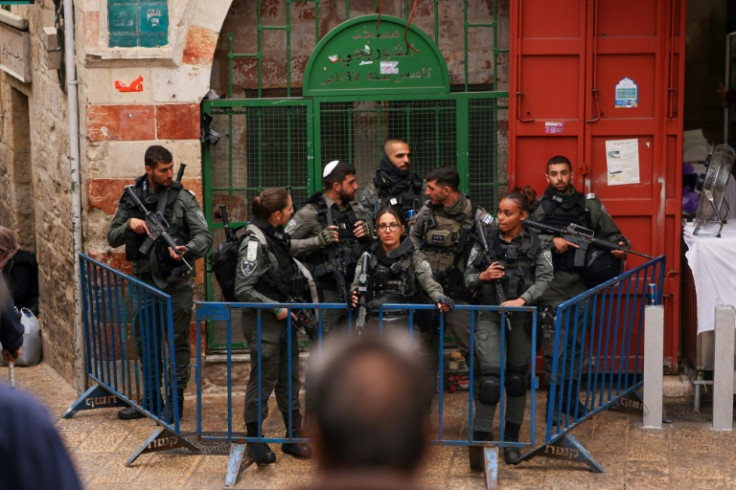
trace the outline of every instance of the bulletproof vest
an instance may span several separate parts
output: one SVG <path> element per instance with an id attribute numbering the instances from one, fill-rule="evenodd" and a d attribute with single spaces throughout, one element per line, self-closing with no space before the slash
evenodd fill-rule
<path id="1" fill-rule="evenodd" d="M 536 233 L 524 227 L 522 231 L 522 242 L 514 241 L 510 243 L 501 240 L 499 228 L 494 228 L 490 234 L 489 241 L 492 258 L 484 257 L 481 263 L 481 270 L 486 269 L 493 261 L 497 261 L 504 266 L 504 275 L 502 283 L 507 299 L 511 300 L 519 297 L 535 282 L 536 258 L 539 251 L 540 241 Z M 495 286 L 491 281 L 483 283 L 483 295 L 484 303 L 491 304 L 496 302 Z"/>
<path id="2" fill-rule="evenodd" d="M 302 299 L 307 285 L 307 279 L 302 275 L 294 261 L 289 254 L 289 243 L 288 236 L 282 231 L 275 236 L 267 232 L 257 225 L 249 226 L 244 236 L 246 240 L 254 239 L 259 241 L 268 254 L 269 261 L 275 258 L 279 269 L 273 269 L 275 274 L 262 274 L 255 286 L 256 291 L 279 302 L 286 302 L 291 300 Z M 261 234 L 252 228 L 257 227 Z"/>
<path id="3" fill-rule="evenodd" d="M 545 215 L 542 223 L 560 228 L 566 228 L 571 222 L 591 229 L 590 211 L 585 204 L 585 196 L 577 191 L 570 196 L 563 200 L 548 189 L 540 200 Z M 570 248 L 565 253 L 561 254 L 556 253 L 552 254 L 554 270 L 569 271 L 575 270 L 574 263 L 574 258 L 575 248 Z"/>
<path id="4" fill-rule="evenodd" d="M 369 263 L 369 277 L 372 282 L 373 298 L 370 304 L 373 310 L 381 304 L 394 302 L 399 303 L 410 303 L 416 294 L 415 283 L 412 276 L 411 268 L 413 253 L 411 241 L 407 239 L 393 253 L 389 252 L 381 261 L 379 257 L 379 251 L 380 243 L 376 243 L 372 248 Z"/>
<path id="5" fill-rule="evenodd" d="M 469 249 L 469 239 L 473 226 L 476 207 L 467 199 L 463 213 L 456 217 L 448 217 L 440 213 L 430 212 L 430 219 L 424 221 L 422 251 L 426 255 L 435 274 L 445 270 L 453 265 L 462 267 L 465 261 L 460 259 Z M 431 204 L 426 204 L 431 210 Z"/>
<path id="6" fill-rule="evenodd" d="M 397 192 L 394 186 L 388 185 L 382 182 L 377 175 L 373 181 L 376 188 L 377 196 L 373 211 L 373 217 L 376 219 L 378 211 L 385 207 L 392 207 L 398 211 L 402 219 L 408 221 L 419 209 L 423 203 L 422 194 L 422 181 L 416 179 L 408 186 Z"/>
<path id="7" fill-rule="evenodd" d="M 332 263 L 338 258 L 344 262 L 344 272 L 347 286 L 353 281 L 354 271 L 363 250 L 362 246 L 353 233 L 355 223 L 359 220 L 350 204 L 340 211 L 328 208 L 321 191 L 310 197 L 306 204 L 312 204 L 318 208 L 318 219 L 323 226 L 337 225 L 339 235 L 339 242 L 311 253 L 307 259 L 307 263 L 311 265 L 314 272 L 314 279 L 319 282 L 330 284 L 330 289 L 334 289 L 335 284 L 331 274 L 337 265 Z"/>
<path id="8" fill-rule="evenodd" d="M 169 230 L 169 234 L 175 234 L 185 237 L 187 241 L 191 238 L 188 228 L 185 223 L 176 224 L 172 223 L 173 213 L 173 205 L 183 187 L 177 182 L 172 182 L 169 188 L 163 213 L 165 219 L 172 226 Z M 147 174 L 136 178 L 132 190 L 150 212 L 155 212 L 159 207 L 159 198 L 163 193 L 162 191 L 151 193 L 148 185 Z M 128 228 L 126 231 L 125 240 L 126 259 L 132 261 L 139 258 L 139 249 L 145 240 L 147 236 L 146 234 L 137 234 Z M 145 215 L 126 193 L 124 192 L 119 202 L 129 205 L 133 211 L 132 218 L 144 219 Z"/>

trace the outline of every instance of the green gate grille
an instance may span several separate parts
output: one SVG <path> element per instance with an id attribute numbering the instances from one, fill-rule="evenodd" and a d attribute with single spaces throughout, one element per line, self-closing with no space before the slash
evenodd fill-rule
<path id="1" fill-rule="evenodd" d="M 330 160 L 344 159 L 356 166 L 359 185 L 365 186 L 375 174 L 384 140 L 392 136 L 408 140 L 412 151 L 412 170 L 421 176 L 439 166 L 456 165 L 461 177 L 461 189 L 489 211 L 494 211 L 500 194 L 506 189 L 507 92 L 499 91 L 493 82 L 474 86 L 468 79 L 468 64 L 490 60 L 493 67 L 491 79 L 498 80 L 497 68 L 508 51 L 498 47 L 498 6 L 494 4 L 492 22 L 468 22 L 468 0 L 462 2 L 464 81 L 453 86 L 448 95 L 372 95 L 301 98 L 301 86 L 293 86 L 291 67 L 291 37 L 285 37 L 283 58 L 286 62 L 285 97 L 275 97 L 280 91 L 263 86 L 262 70 L 267 66 L 262 37 L 269 31 L 280 30 L 290 33 L 291 6 L 287 6 L 286 26 L 265 25 L 260 15 L 262 4 L 259 0 L 253 27 L 257 32 L 257 51 L 252 53 L 236 53 L 233 48 L 234 36 L 228 34 L 228 99 L 203 101 L 202 113 L 213 117 L 209 128 L 222 135 L 217 143 L 203 145 L 205 211 L 216 244 L 224 241 L 222 222 L 218 216 L 220 205 L 227 205 L 230 221 L 236 226 L 248 222 L 251 199 L 268 186 L 290 187 L 297 208 L 311 193 L 321 189 L 321 167 Z M 237 60 L 250 59 L 257 63 L 257 77 L 253 87 L 248 87 L 248 98 L 238 99 L 233 94 L 233 70 Z M 208 325 L 207 351 L 225 349 L 226 343 L 224 325 Z M 492 29 L 494 46 L 471 50 L 469 32 Z M 208 300 L 219 300 L 220 292 L 209 271 L 206 278 L 206 296 Z M 434 1 L 434 40 L 440 39 L 440 1 Z M 245 347 L 238 319 L 234 319 L 233 348 Z M 319 11 L 328 1 L 315 1 L 315 33 L 321 32 Z M 352 12 L 349 1 L 344 4 L 346 18 L 366 12 Z M 401 8 L 406 19 L 411 7 L 403 1 Z"/>

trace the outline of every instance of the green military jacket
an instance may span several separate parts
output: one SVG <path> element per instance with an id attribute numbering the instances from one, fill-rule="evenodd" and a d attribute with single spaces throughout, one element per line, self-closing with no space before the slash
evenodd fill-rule
<path id="1" fill-rule="evenodd" d="M 184 245 L 189 249 L 186 255 L 187 260 L 203 257 L 212 244 L 212 238 L 208 230 L 207 222 L 192 192 L 182 188 L 173 203 L 169 205 L 172 209 L 170 223 L 170 232 L 177 230 L 188 230 L 189 241 Z M 128 227 L 130 219 L 136 216 L 138 210 L 121 197 L 121 201 L 108 231 L 107 240 L 110 246 L 117 247 L 125 244 L 126 238 L 126 233 L 133 233 Z M 139 256 L 133 263 L 133 271 L 135 275 L 140 276 L 151 272 L 148 256 Z"/>

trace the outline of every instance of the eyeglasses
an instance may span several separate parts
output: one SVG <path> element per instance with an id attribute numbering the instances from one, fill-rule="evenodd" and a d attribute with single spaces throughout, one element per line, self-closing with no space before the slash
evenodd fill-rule
<path id="1" fill-rule="evenodd" d="M 386 231 L 393 232 L 399 229 L 400 224 L 396 223 L 391 223 L 389 224 L 381 224 L 377 225 L 377 229 L 384 232 Z"/>

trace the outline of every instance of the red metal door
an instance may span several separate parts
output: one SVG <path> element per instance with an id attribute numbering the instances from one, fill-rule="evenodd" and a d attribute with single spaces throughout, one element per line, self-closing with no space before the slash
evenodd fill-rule
<path id="1" fill-rule="evenodd" d="M 573 161 L 574 183 L 579 191 L 596 193 L 636 249 L 654 255 L 667 254 L 668 272 L 664 293 L 666 312 L 665 364 L 668 371 L 676 372 L 680 335 L 679 301 L 680 241 L 681 231 L 682 115 L 684 72 L 684 0 L 568 0 L 553 2 L 542 0 L 513 0 L 511 11 L 511 28 L 509 182 L 513 185 L 531 185 L 540 193 L 545 189 L 544 169 L 547 159 L 559 153 Z M 642 259 L 629 256 L 628 267 L 640 264 Z M 625 155 L 627 150 L 631 158 L 616 160 L 612 155 Z"/>

